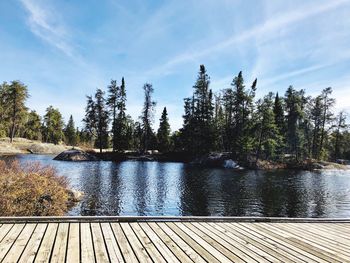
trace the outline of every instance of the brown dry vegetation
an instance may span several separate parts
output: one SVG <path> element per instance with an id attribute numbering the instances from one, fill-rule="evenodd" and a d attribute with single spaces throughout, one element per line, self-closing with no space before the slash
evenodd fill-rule
<path id="1" fill-rule="evenodd" d="M 48 166 L 43 166 L 38 163 L 32 163 L 22 166 L 16 161 L 8 163 L 4 161 L 0 161 L 0 216 L 43 216 L 64 215 L 67 210 L 67 203 L 68 199 L 67 188 L 68 183 L 64 177 L 58 176 L 53 168 Z"/>

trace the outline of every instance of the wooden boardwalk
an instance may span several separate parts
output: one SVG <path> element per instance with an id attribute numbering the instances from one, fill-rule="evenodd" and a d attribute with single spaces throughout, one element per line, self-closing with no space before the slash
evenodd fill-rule
<path id="1" fill-rule="evenodd" d="M 350 221 L 281 221 L 275 222 L 270 220 L 257 222 L 253 220 L 226 220 L 194 219 L 183 220 L 157 218 L 145 220 L 138 218 L 120 220 L 116 218 L 92 219 L 81 219 L 77 218 L 69 219 L 8 219 L 0 218 L 0 262 L 350 262 Z"/>

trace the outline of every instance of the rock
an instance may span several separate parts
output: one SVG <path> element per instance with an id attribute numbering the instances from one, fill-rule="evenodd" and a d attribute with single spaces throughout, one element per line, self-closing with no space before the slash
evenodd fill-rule
<path id="1" fill-rule="evenodd" d="M 312 165 L 312 169 L 315 170 L 320 170 L 325 168 L 325 166 L 319 163 L 313 163 Z"/>
<path id="2" fill-rule="evenodd" d="M 71 149 L 72 150 L 67 150 L 62 152 L 54 158 L 54 160 L 69 161 L 75 161 L 73 162 L 82 161 L 98 161 L 98 158 L 95 156 L 81 150 Z"/>
<path id="3" fill-rule="evenodd" d="M 57 154 L 67 149 L 62 145 L 57 145 L 46 143 L 33 143 L 35 144 L 30 144 L 28 148 L 27 146 L 27 151 L 33 154 Z"/>
<path id="4" fill-rule="evenodd" d="M 231 159 L 227 159 L 229 160 L 225 160 L 223 166 L 225 168 L 235 169 L 239 169 L 240 168 L 238 164 Z"/>
<path id="5" fill-rule="evenodd" d="M 83 199 L 84 195 L 84 192 L 73 189 L 69 189 L 67 192 L 69 197 L 68 198 L 69 202 L 79 202 Z"/>
<path id="6" fill-rule="evenodd" d="M 336 163 L 344 165 L 350 165 L 350 161 L 348 160 L 342 159 L 338 159 L 337 158 Z"/>
<path id="7" fill-rule="evenodd" d="M 221 168 L 240 169 L 240 168 L 236 162 L 231 159 L 231 154 L 227 152 L 223 152 L 219 153 L 211 153 L 200 158 L 198 158 L 192 162 L 191 163 L 191 164 L 204 166 L 208 167 Z"/>
<path id="8" fill-rule="evenodd" d="M 152 156 L 143 155 L 138 157 L 137 156 L 137 160 L 142 161 L 154 161 L 154 158 L 150 157 Z"/>

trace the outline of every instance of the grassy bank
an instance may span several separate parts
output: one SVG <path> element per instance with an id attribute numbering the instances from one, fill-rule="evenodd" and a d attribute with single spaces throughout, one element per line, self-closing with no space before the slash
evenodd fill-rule
<path id="1" fill-rule="evenodd" d="M 55 170 L 51 167 L 43 166 L 37 163 L 29 163 L 22 167 L 17 161 L 8 163 L 4 161 L 0 161 L 0 216 L 54 216 L 64 215 L 68 208 L 68 184 L 65 178 L 57 175 Z"/>
<path id="2" fill-rule="evenodd" d="M 50 144 L 52 143 L 43 143 L 40 141 L 30 140 L 22 138 L 14 138 L 14 139 L 13 143 L 10 143 L 10 139 L 8 138 L 0 138 L 0 155 L 11 154 L 29 153 L 44 154 L 57 154 L 65 150 L 70 148 L 69 146 Z"/>

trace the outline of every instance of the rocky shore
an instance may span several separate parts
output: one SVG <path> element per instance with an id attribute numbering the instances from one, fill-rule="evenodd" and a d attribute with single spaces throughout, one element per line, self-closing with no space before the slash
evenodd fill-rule
<path id="1" fill-rule="evenodd" d="M 187 163 L 191 165 L 214 168 L 222 168 L 239 170 L 243 169 L 268 170 L 284 169 L 307 170 L 345 170 L 350 169 L 349 160 L 337 160 L 337 162 L 331 162 L 319 161 L 308 159 L 301 162 L 274 162 L 263 160 L 256 161 L 254 158 L 249 162 L 239 162 L 234 159 L 229 152 L 212 153 L 198 157 L 194 157 L 187 153 L 179 152 L 160 153 L 157 151 L 149 151 L 143 154 L 135 152 L 128 152 L 122 153 L 107 151 L 100 153 L 95 150 L 84 151 L 78 148 L 74 149 L 70 146 L 58 145 L 29 140 L 21 138 L 15 138 L 13 143 L 10 143 L 9 138 L 2 138 L 0 141 L 0 155 L 19 154 L 29 153 L 40 154 L 57 155 L 54 160 L 71 161 L 114 161 L 119 162 L 128 160 L 143 161 L 174 162 L 178 162 Z"/>

